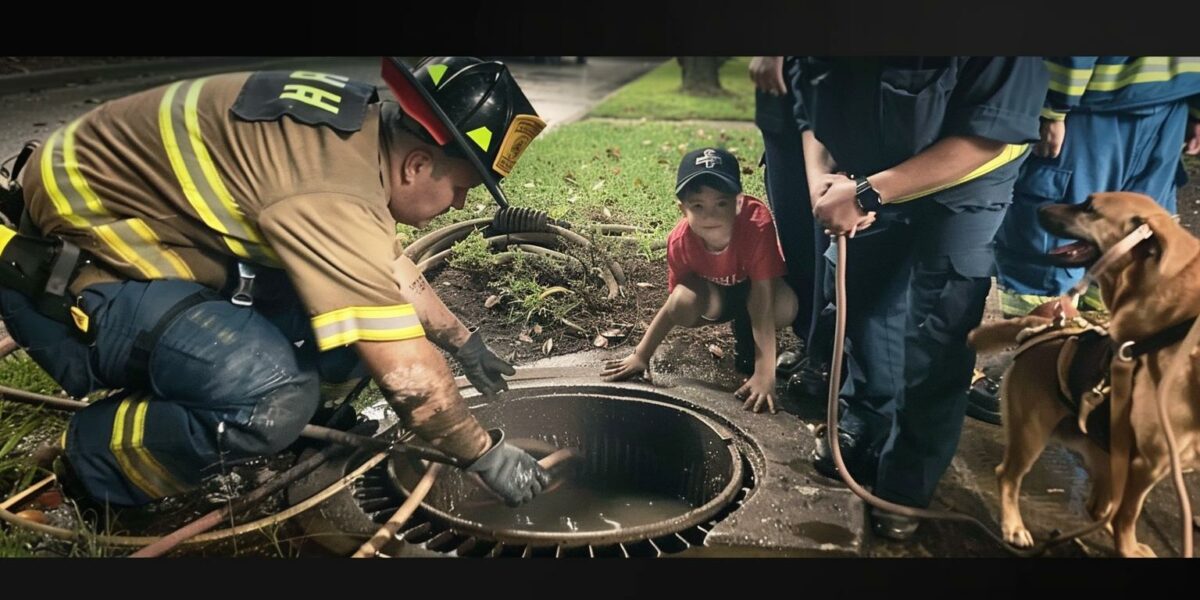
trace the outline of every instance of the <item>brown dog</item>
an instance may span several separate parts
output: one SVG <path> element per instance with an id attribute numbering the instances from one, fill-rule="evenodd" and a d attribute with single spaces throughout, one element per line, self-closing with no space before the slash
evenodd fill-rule
<path id="1" fill-rule="evenodd" d="M 1133 440 L 1127 463 L 1109 454 L 1081 432 L 1075 418 L 1060 397 L 1056 357 L 1064 338 L 1030 348 L 1019 355 L 1004 375 L 1001 391 L 1003 421 L 1007 443 L 1003 461 L 996 470 L 1000 491 L 1002 531 L 1007 542 L 1026 548 L 1034 543 L 1022 520 L 1018 505 L 1019 485 L 1052 436 L 1082 455 L 1093 482 L 1088 508 L 1093 518 L 1101 517 L 1115 500 L 1117 509 L 1109 528 L 1121 556 L 1155 556 L 1151 548 L 1136 541 L 1136 524 L 1147 493 L 1170 471 L 1170 454 L 1156 408 L 1158 385 L 1182 343 L 1178 342 L 1141 356 L 1133 379 L 1127 424 L 1122 416 L 1114 421 L 1113 428 L 1124 427 Z M 1116 341 L 1140 341 L 1200 314 L 1200 243 L 1149 197 L 1140 194 L 1115 192 L 1094 194 L 1082 205 L 1048 205 L 1039 212 L 1040 223 L 1051 233 L 1080 241 L 1055 251 L 1063 265 L 1087 266 L 1140 225 L 1147 224 L 1154 234 L 1095 276 L 1112 317 L 1107 330 Z M 1169 418 L 1185 470 L 1197 466 L 1200 440 L 1200 354 L 1194 349 L 1167 396 Z M 1021 329 L 1051 322 L 1040 315 L 983 325 L 970 333 L 969 343 L 982 353 L 1013 345 Z M 1114 497 L 1113 479 L 1126 480 Z"/>

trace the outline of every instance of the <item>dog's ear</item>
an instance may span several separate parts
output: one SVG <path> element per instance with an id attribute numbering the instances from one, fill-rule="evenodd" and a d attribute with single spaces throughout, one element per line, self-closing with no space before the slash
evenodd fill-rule
<path id="1" fill-rule="evenodd" d="M 1160 276 L 1167 277 L 1174 277 L 1186 266 L 1193 261 L 1200 252 L 1200 241 L 1188 233 L 1168 215 L 1155 215 L 1145 220 L 1154 233 L 1151 242 L 1157 245 L 1159 250 L 1158 269 Z"/>

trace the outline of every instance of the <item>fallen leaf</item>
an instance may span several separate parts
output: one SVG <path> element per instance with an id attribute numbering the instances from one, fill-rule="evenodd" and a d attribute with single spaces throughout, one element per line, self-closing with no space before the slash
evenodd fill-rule
<path id="1" fill-rule="evenodd" d="M 532 333 L 535 335 L 541 335 L 541 334 L 543 330 L 542 326 L 539 324 L 535 324 L 532 329 Z"/>
<path id="2" fill-rule="evenodd" d="M 563 178 L 564 181 L 574 186 L 578 186 L 579 185 L 577 181 L 570 175 L 565 175 Z"/>
<path id="3" fill-rule="evenodd" d="M 655 285 L 651 283 L 645 282 L 636 282 L 635 284 L 637 287 L 649 289 L 655 287 Z"/>
<path id="4" fill-rule="evenodd" d="M 542 346 L 542 352 L 547 356 L 551 354 L 553 348 L 554 342 L 554 338 L 548 338 Z"/>
<path id="5" fill-rule="evenodd" d="M 535 186 L 536 185 L 532 182 L 527 182 L 529 183 L 525 183 L 524 186 L 526 188 L 534 188 Z"/>
<path id="6" fill-rule="evenodd" d="M 528 335 L 524 331 L 518 335 L 518 341 L 525 343 L 533 343 L 534 340 Z"/>
<path id="7" fill-rule="evenodd" d="M 720 359 L 724 357 L 724 351 L 718 346 L 714 344 L 710 344 L 707 348 L 708 350 L 715 358 Z"/>
<path id="8" fill-rule="evenodd" d="M 612 218 L 612 213 L 609 209 L 609 208 L 605 207 L 602 212 L 606 218 Z"/>
<path id="9" fill-rule="evenodd" d="M 612 170 L 613 175 L 618 175 L 621 173 L 621 169 L 622 168 L 618 167 Z"/>
<path id="10" fill-rule="evenodd" d="M 600 336 L 607 338 L 622 338 L 626 336 L 624 330 L 617 328 L 612 328 L 600 333 Z"/>
<path id="11" fill-rule="evenodd" d="M 601 189 L 602 188 L 604 184 L 604 180 L 602 179 L 596 182 L 591 188 L 593 191 Z"/>
<path id="12" fill-rule="evenodd" d="M 731 154 L 735 154 L 740 150 L 736 147 L 731 147 L 726 150 Z"/>
<path id="13" fill-rule="evenodd" d="M 500 302 L 500 296 L 493 294 L 486 299 L 484 303 L 485 308 L 492 308 Z"/>
<path id="14" fill-rule="evenodd" d="M 652 141 L 650 140 L 643 140 L 642 143 L 644 145 L 648 145 L 652 143 Z"/>
<path id="15" fill-rule="evenodd" d="M 572 195 L 567 198 L 567 202 L 570 203 L 574 203 L 578 200 L 578 196 L 576 195 Z"/>
<path id="16" fill-rule="evenodd" d="M 608 338 L 601 334 L 595 337 L 593 341 L 593 346 L 598 348 L 602 348 L 607 347 L 608 343 Z"/>

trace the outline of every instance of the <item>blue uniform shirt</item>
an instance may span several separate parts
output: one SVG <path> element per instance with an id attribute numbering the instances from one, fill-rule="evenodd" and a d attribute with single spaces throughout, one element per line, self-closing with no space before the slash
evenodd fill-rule
<path id="1" fill-rule="evenodd" d="M 888 169 L 916 155 L 946 136 L 977 136 L 1010 144 L 1010 148 L 984 172 L 973 174 L 983 180 L 989 171 L 1002 171 L 1025 155 L 1025 145 L 1039 140 L 1039 117 L 1049 80 L 1041 59 L 1032 57 L 942 57 L 826 58 L 802 57 L 791 71 L 796 100 L 793 113 L 800 130 L 811 129 L 835 159 L 839 170 L 855 174 L 867 175 Z M 950 207 L 969 206 L 969 194 L 954 193 L 965 184 L 936 192 L 935 200 Z"/>

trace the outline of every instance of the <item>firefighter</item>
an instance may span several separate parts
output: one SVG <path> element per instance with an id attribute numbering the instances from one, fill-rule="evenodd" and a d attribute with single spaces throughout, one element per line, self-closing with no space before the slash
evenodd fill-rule
<path id="1" fill-rule="evenodd" d="M 847 234 L 847 377 L 840 394 L 845 403 L 838 434 L 849 471 L 884 500 L 926 508 L 957 447 L 966 405 L 965 390 L 974 360 L 966 344 L 966 333 L 980 322 L 994 269 L 991 242 L 1009 204 L 1018 167 L 1037 137 L 1037 117 L 1047 78 L 1040 60 L 1029 58 L 981 57 L 894 57 L 878 59 L 826 59 L 803 57 L 792 80 L 798 99 L 796 111 L 816 219 L 834 234 Z M 876 534 L 903 540 L 915 533 L 918 521 L 876 509 L 871 513 Z M 821 443 L 814 464 L 824 474 L 836 475 L 829 447 Z M 832 274 L 836 247 L 825 253 Z"/>
<path id="2" fill-rule="evenodd" d="M 544 125 L 504 64 L 457 57 L 427 58 L 413 73 L 397 59 L 384 59 L 383 75 L 398 102 L 382 99 L 374 86 L 332 74 L 299 70 L 228 74 L 173 83 L 106 103 L 56 131 L 31 155 L 20 180 L 25 208 L 20 232 L 0 232 L 0 256 L 31 260 L 0 285 L 0 313 L 16 341 L 73 397 L 101 389 L 125 389 L 73 415 L 61 444 L 69 470 L 92 499 L 117 505 L 137 505 L 194 488 L 218 465 L 278 452 L 293 443 L 318 409 L 320 384 L 371 376 L 408 429 L 463 463 L 511 506 L 530 499 L 547 484 L 547 475 L 526 452 L 505 443 L 502 431 L 484 429 L 466 408 L 439 347 L 457 358 L 470 382 L 487 396 L 503 390 L 513 370 L 448 310 L 412 263 L 394 248 L 397 222 L 420 227 L 452 208 L 462 209 L 468 190 L 483 183 L 503 206 L 499 183 Z M 39 265 L 27 255 L 40 245 L 55 248 L 53 262 Z"/>

